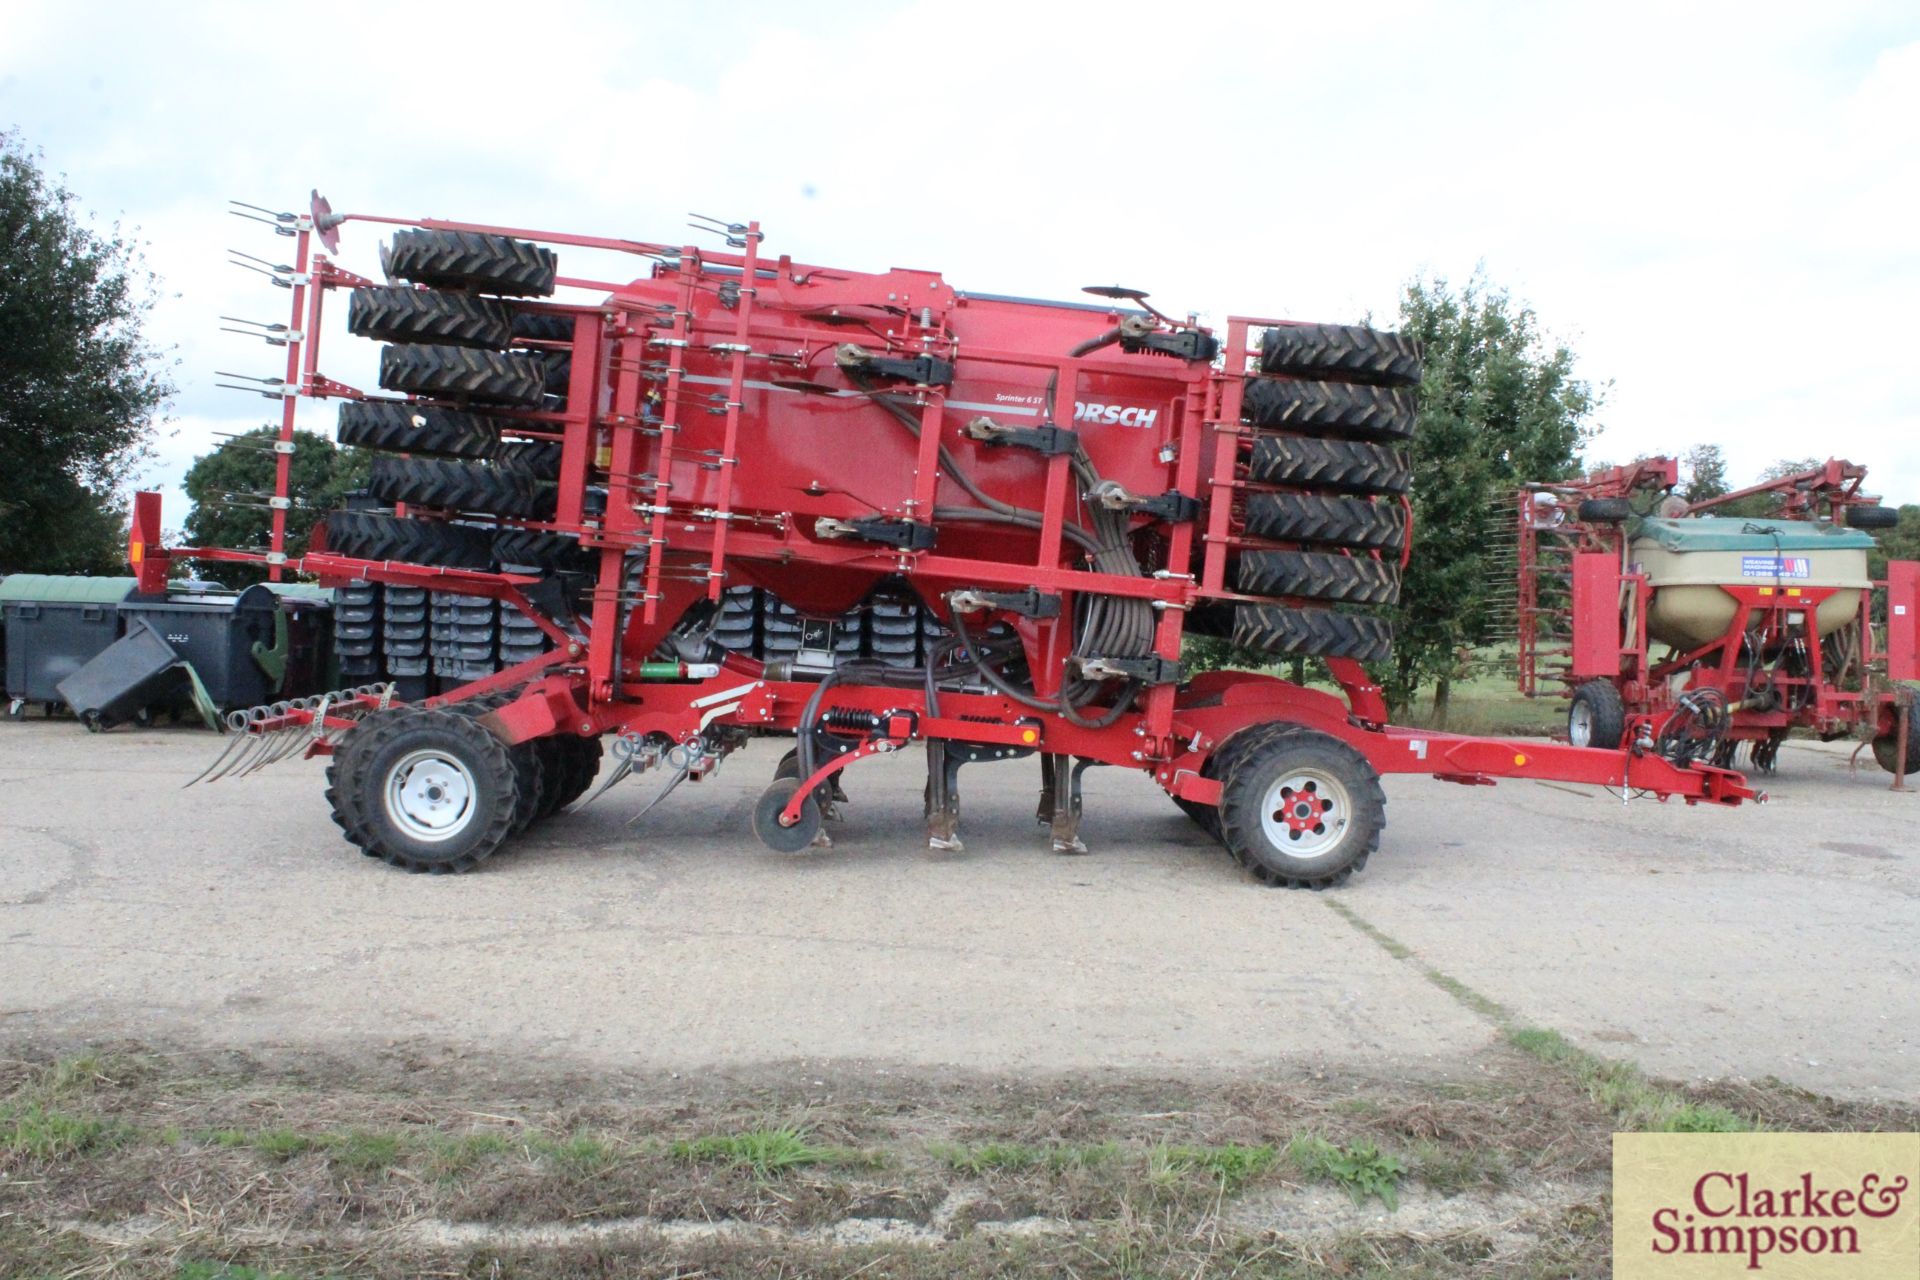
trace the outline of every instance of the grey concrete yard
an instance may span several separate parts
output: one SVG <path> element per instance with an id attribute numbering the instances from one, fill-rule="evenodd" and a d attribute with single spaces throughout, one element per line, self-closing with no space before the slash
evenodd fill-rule
<path id="1" fill-rule="evenodd" d="M 473 875 L 414 877 L 358 855 L 328 820 L 320 762 L 284 763 L 243 779 L 180 789 L 217 747 L 213 735 L 179 729 L 86 734 L 71 722 L 0 723 L 0 1038 L 339 1050 L 414 1042 L 667 1070 L 798 1060 L 1022 1070 L 1313 1067 L 1444 1077 L 1469 1072 L 1497 1030 L 1353 925 L 1335 903 L 1521 1018 L 1669 1078 L 1773 1076 L 1837 1096 L 1920 1097 L 1920 794 L 1893 794 L 1871 761 L 1850 777 L 1844 747 L 1789 744 L 1768 807 L 1691 809 L 1524 782 L 1472 789 L 1416 777 L 1388 780 L 1390 825 L 1379 854 L 1347 887 L 1321 895 L 1255 886 L 1143 776 L 1102 769 L 1088 774 L 1086 857 L 1055 857 L 1032 819 L 1039 768 L 1028 760 L 965 772 L 964 854 L 929 854 L 920 838 L 918 753 L 856 766 L 835 848 L 790 858 L 760 848 L 747 819 L 780 751 L 760 742 L 630 826 L 657 781 L 647 776 L 532 831 Z"/>

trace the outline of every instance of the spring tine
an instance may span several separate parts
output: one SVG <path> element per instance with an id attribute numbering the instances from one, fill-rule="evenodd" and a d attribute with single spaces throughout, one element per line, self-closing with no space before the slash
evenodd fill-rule
<path id="1" fill-rule="evenodd" d="M 269 734 L 249 729 L 250 742 L 248 752 L 242 757 L 231 765 L 224 776 L 241 777 L 252 771 L 255 763 L 268 749 Z"/>
<path id="2" fill-rule="evenodd" d="M 592 803 L 612 787 L 632 773 L 632 763 L 630 758 L 621 761 L 609 775 L 602 785 L 576 807 L 583 809 Z"/>
<path id="3" fill-rule="evenodd" d="M 183 790 L 203 780 L 211 782 L 222 775 L 214 773 L 229 757 L 233 755 L 245 740 L 245 730 L 229 733 L 228 739 L 224 747 L 200 773 L 182 785 Z"/>
<path id="4" fill-rule="evenodd" d="M 642 818 L 662 801 L 683 781 L 689 776 L 690 766 L 681 768 L 669 782 L 644 806 L 627 820 L 627 825 L 631 826 Z"/>
<path id="5" fill-rule="evenodd" d="M 210 783 L 235 774 L 258 748 L 259 735 L 253 733 L 251 729 L 241 730 L 238 736 L 239 750 L 223 766 L 220 770 L 207 780 Z"/>

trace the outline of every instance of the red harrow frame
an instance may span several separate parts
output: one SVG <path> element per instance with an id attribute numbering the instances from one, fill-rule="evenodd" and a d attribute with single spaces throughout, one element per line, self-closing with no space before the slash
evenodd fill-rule
<path id="1" fill-rule="evenodd" d="M 816 844 L 846 767 L 920 739 L 929 747 L 928 836 L 936 846 L 957 846 L 959 764 L 1036 753 L 1044 759 L 1041 815 L 1057 851 L 1079 851 L 1079 774 L 1092 763 L 1143 770 L 1268 883 L 1318 887 L 1345 879 L 1376 846 L 1384 819 L 1377 774 L 1420 773 L 1470 785 L 1534 777 L 1728 805 L 1759 797 L 1730 769 L 1672 762 L 1638 744 L 1606 751 L 1394 727 L 1363 661 L 1377 632 L 1314 586 L 1248 591 L 1255 553 L 1396 587 L 1407 535 L 1404 494 L 1331 498 L 1251 457 L 1341 438 L 1341 421 L 1278 421 L 1248 396 L 1374 392 L 1388 379 L 1366 363 L 1385 334 L 1233 316 L 1222 334 L 1160 315 L 1135 290 L 1099 290 L 1113 305 L 1045 303 L 958 293 L 935 271 L 857 273 L 764 256 L 757 223 L 719 226 L 732 252 L 444 221 L 334 214 L 317 196 L 311 215 L 280 215 L 297 255 L 276 279 L 293 290 L 280 438 L 290 440 L 299 398 L 367 399 L 319 371 L 323 302 L 332 291 L 372 286 L 329 259 L 344 223 L 387 224 L 441 237 L 627 252 L 652 264 L 633 282 L 556 277 L 585 303 L 513 301 L 517 313 L 561 318 L 571 339 L 529 344 L 571 357 L 563 401 L 485 410 L 506 440 L 558 442 L 561 462 L 549 512 L 493 523 L 575 539 L 591 560 L 568 601 L 546 574 L 348 555 L 323 525 L 304 557 L 284 556 L 287 456 L 282 454 L 271 552 L 162 547 L 157 494 L 137 499 L 129 557 L 145 588 L 162 584 L 173 560 L 253 560 L 335 584 L 359 580 L 494 598 L 534 620 L 555 644 L 548 653 L 408 707 L 375 707 L 362 691 L 320 712 L 293 707 L 259 724 L 308 732 L 307 754 L 333 753 L 335 815 L 357 844 L 414 870 L 465 870 L 539 808 L 501 758 L 540 756 L 546 776 L 566 771 L 567 751 L 615 734 L 620 776 L 660 763 L 697 779 L 755 730 L 798 735 L 799 749 L 764 797 L 754 827 L 776 849 Z M 763 586 L 806 614 L 837 615 L 884 582 L 903 583 L 954 632 L 942 659 L 908 679 L 865 668 L 815 675 L 687 643 L 687 626 L 734 584 Z M 1293 637 L 1282 650 L 1319 655 L 1344 696 L 1241 670 L 1180 679 L 1182 638 L 1196 626 Z M 1309 340 L 1348 347 L 1283 363 L 1272 351 Z M 1313 514 L 1322 527 L 1294 534 L 1262 512 Z M 434 825 L 447 803 L 467 814 L 453 839 Z M 440 521 L 459 514 L 400 504 L 399 517 Z"/>

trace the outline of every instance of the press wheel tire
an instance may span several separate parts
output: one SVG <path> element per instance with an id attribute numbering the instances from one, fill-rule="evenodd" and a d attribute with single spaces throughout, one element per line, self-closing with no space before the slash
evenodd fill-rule
<path id="1" fill-rule="evenodd" d="M 501 449 L 498 420 L 455 409 L 391 400 L 344 401 L 338 413 L 336 435 L 339 444 L 417 455 L 486 460 Z"/>
<path id="2" fill-rule="evenodd" d="M 585 572 L 593 568 L 593 554 L 568 535 L 528 529 L 503 529 L 494 538 L 494 554 L 499 565 L 540 571 Z"/>
<path id="3" fill-rule="evenodd" d="M 1394 562 L 1330 553 L 1294 551 L 1248 551 L 1239 555 L 1235 579 L 1241 591 L 1255 596 L 1304 598 L 1354 604 L 1393 605 L 1400 595 L 1400 568 Z"/>
<path id="4" fill-rule="evenodd" d="M 466 526 L 359 511 L 330 512 L 326 521 L 327 549 L 334 554 L 370 561 L 393 561 L 435 567 L 491 570 L 494 564 L 493 539 L 490 531 Z"/>
<path id="5" fill-rule="evenodd" d="M 511 319 L 512 336 L 515 342 L 535 341 L 568 343 L 574 341 L 575 318 L 572 314 L 532 311 L 515 311 Z"/>
<path id="6" fill-rule="evenodd" d="M 1397 553 L 1406 545 L 1406 516 L 1398 503 L 1305 494 L 1259 494 L 1249 495 L 1245 510 L 1245 529 L 1250 536 L 1278 542 L 1305 542 Z"/>
<path id="7" fill-rule="evenodd" d="M 1248 467 L 1249 478 L 1260 483 L 1364 494 L 1405 494 L 1411 486 L 1411 472 L 1406 456 L 1395 449 L 1359 441 L 1318 439 L 1296 436 L 1260 436 L 1254 440 Z"/>
<path id="8" fill-rule="evenodd" d="M 1618 497 L 1586 499 L 1581 501 L 1576 508 L 1577 519 L 1587 523 L 1621 523 L 1633 518 L 1636 514 L 1629 500 Z"/>
<path id="9" fill-rule="evenodd" d="M 549 296 L 555 291 L 557 259 L 550 249 L 502 235 L 461 231 L 410 229 L 396 232 L 380 254 L 382 266 L 389 278 L 435 287 L 464 289 L 509 296 Z"/>
<path id="10" fill-rule="evenodd" d="M 389 345 L 380 352 L 379 384 L 383 388 L 431 398 L 460 397 L 473 402 L 525 408 L 540 408 L 544 397 L 545 370 L 541 356 L 478 350 L 444 345 Z"/>
<path id="11" fill-rule="evenodd" d="M 1246 424 L 1265 429 L 1391 443 L 1409 440 L 1417 424 L 1417 402 L 1410 390 L 1335 383 L 1251 377 L 1244 384 L 1241 417 Z"/>
<path id="12" fill-rule="evenodd" d="M 1303 728 L 1263 736 L 1233 762 L 1224 780 L 1220 817 L 1224 844 L 1256 877 L 1271 886 L 1320 889 L 1341 883 L 1363 867 L 1377 847 L 1385 822 L 1385 798 L 1376 772 L 1361 753 L 1328 734 Z"/>
<path id="13" fill-rule="evenodd" d="M 1326 325 L 1291 325 L 1268 328 L 1262 336 L 1259 368 L 1265 373 L 1389 387 L 1417 386 L 1422 372 L 1419 345 L 1412 339 L 1397 333 L 1374 330 L 1360 326 Z"/>
<path id="14" fill-rule="evenodd" d="M 1392 626 L 1384 617 L 1277 605 L 1240 605 L 1236 611 L 1232 643 L 1235 647 L 1278 656 L 1292 655 L 1355 659 L 1363 662 L 1387 660 L 1392 651 Z"/>
<path id="15" fill-rule="evenodd" d="M 1898 722 L 1896 711 L 1893 729 L 1875 738 L 1872 744 L 1872 749 L 1875 760 L 1888 773 L 1897 772 Z M 1906 769 L 1909 776 L 1920 775 L 1920 706 L 1909 711 Z"/>
<path id="16" fill-rule="evenodd" d="M 763 794 L 753 812 L 753 828 L 757 837 L 769 848 L 779 852 L 794 853 L 810 847 L 821 829 L 823 818 L 820 806 L 813 796 L 806 796 L 801 803 L 799 816 L 793 827 L 782 826 L 778 820 L 786 804 L 800 788 L 801 780 L 796 777 L 776 779 Z"/>
<path id="17" fill-rule="evenodd" d="M 552 805 L 544 816 L 563 810 L 584 795 L 597 777 L 603 754 L 602 744 L 598 737 L 587 738 L 570 736 L 562 736 L 546 740 L 558 748 L 553 752 L 559 763 L 558 777 L 553 780 L 548 797 Z"/>
<path id="18" fill-rule="evenodd" d="M 368 491 L 380 500 L 531 519 L 550 519 L 557 505 L 556 488 L 519 473 L 478 463 L 432 459 L 378 457 L 373 460 L 368 480 Z"/>
<path id="19" fill-rule="evenodd" d="M 1845 524 L 1849 527 L 1865 530 L 1890 529 L 1899 525 L 1899 510 L 1893 507 L 1873 505 L 1856 505 L 1845 508 Z"/>
<path id="20" fill-rule="evenodd" d="M 433 343 L 490 350 L 504 350 L 513 340 L 512 316 L 504 303 L 467 294 L 402 287 L 373 286 L 353 289 L 349 301 L 347 327 L 355 335 L 385 341 L 405 343 Z"/>
<path id="21" fill-rule="evenodd" d="M 351 733 L 340 751 L 337 766 L 344 776 L 337 786 L 352 794 L 349 802 L 336 801 L 336 816 L 350 841 L 391 864 L 414 872 L 455 873 L 470 870 L 495 852 L 512 830 L 515 814 L 521 804 L 520 781 L 508 748 L 472 716 L 441 710 L 409 709 L 372 721 Z"/>
<path id="22" fill-rule="evenodd" d="M 1568 740 L 1571 745 L 1612 750 L 1620 747 L 1625 737 L 1625 708 L 1620 693 L 1613 683 L 1605 680 L 1592 680 L 1574 690 L 1568 713 Z"/>

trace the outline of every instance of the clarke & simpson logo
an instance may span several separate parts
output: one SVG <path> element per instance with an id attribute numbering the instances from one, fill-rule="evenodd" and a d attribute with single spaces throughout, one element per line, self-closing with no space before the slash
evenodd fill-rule
<path id="1" fill-rule="evenodd" d="M 1915 1188 L 1920 1179 L 1920 1134 L 1774 1134 L 1620 1134 L 1614 1138 L 1614 1275 L 1625 1280 L 1764 1275 L 1777 1280 L 1816 1276 L 1847 1280 L 1920 1277 L 1920 1214 Z"/>

